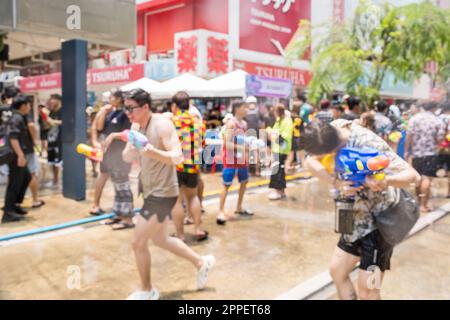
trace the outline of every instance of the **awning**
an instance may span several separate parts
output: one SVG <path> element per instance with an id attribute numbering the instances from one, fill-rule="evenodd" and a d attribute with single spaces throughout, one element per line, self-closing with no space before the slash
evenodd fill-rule
<path id="1" fill-rule="evenodd" d="M 196 76 L 189 73 L 185 73 L 174 78 L 166 81 L 161 84 L 160 92 L 163 97 L 171 98 L 175 94 L 180 91 L 184 91 L 188 93 L 192 97 L 200 98 L 205 97 L 210 97 L 217 96 L 210 90 L 210 86 L 208 81 Z"/>
<path id="2" fill-rule="evenodd" d="M 246 77 L 248 73 L 239 69 L 231 72 L 208 81 L 209 89 L 213 94 L 214 96 L 221 97 L 244 97 L 246 90 Z"/>
<path id="3" fill-rule="evenodd" d="M 161 99 L 168 98 L 168 97 L 161 94 L 162 87 L 161 83 L 151 79 L 145 77 L 130 83 L 121 87 L 122 92 L 123 91 L 129 91 L 140 88 L 149 93 L 150 93 L 153 99 Z"/>

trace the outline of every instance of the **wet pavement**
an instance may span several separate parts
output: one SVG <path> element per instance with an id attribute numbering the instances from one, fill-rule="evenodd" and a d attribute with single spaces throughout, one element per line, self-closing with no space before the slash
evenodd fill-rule
<path id="1" fill-rule="evenodd" d="M 430 227 L 409 239 L 397 247 L 394 251 L 394 255 L 392 261 L 392 269 L 387 275 L 382 287 L 382 297 L 385 299 L 424 299 L 428 300 L 435 299 L 450 299 L 450 216 L 448 215 Z"/>
<path id="2" fill-rule="evenodd" d="M 200 254 L 215 254 L 217 262 L 206 289 L 200 292 L 195 291 L 196 273 L 194 267 L 185 261 L 151 245 L 153 284 L 160 290 L 162 299 L 273 299 L 314 276 L 327 270 L 330 258 L 339 236 L 334 233 L 334 206 L 327 189 L 313 179 L 291 181 L 287 191 L 288 199 L 278 202 L 267 201 L 268 189 L 264 186 L 248 191 L 245 200 L 246 207 L 254 211 L 256 216 L 249 218 L 241 218 L 228 223 L 225 227 L 216 225 L 215 219 L 218 209 L 218 198 L 212 194 L 221 188 L 220 174 L 204 176 L 210 197 L 205 203 L 204 227 L 210 232 L 211 238 L 204 243 L 187 242 Z M 133 230 L 114 231 L 98 222 L 49 234 L 29 237 L 22 240 L 0 243 L 0 299 L 125 299 L 137 286 L 139 281 L 130 244 Z M 396 248 L 392 262 L 392 270 L 386 277 L 382 293 L 385 299 L 450 299 L 450 247 L 450 218 L 447 217 Z M 91 201 L 76 202 L 64 199 L 59 195 L 44 196 L 47 203 L 45 207 L 32 213 L 26 222 L 0 225 L 0 235 L 68 221 L 86 217 Z M 443 197 L 445 180 L 435 182 L 435 194 L 434 205 L 439 206 L 448 202 Z M 112 188 L 109 184 L 102 200 L 106 209 L 112 202 Z M 226 210 L 233 211 L 237 199 L 236 195 L 230 195 Z M 251 181 L 256 185 L 265 185 L 264 178 Z M 187 235 L 194 230 L 189 225 L 186 229 Z M 93 194 L 91 189 L 87 198 L 92 199 Z M 133 190 L 137 187 L 134 179 Z"/>

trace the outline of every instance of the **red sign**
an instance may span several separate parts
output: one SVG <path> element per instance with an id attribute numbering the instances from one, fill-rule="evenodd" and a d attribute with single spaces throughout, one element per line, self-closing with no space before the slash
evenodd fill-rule
<path id="1" fill-rule="evenodd" d="M 208 73 L 219 75 L 217 74 L 223 74 L 227 73 L 228 69 L 229 56 L 228 43 L 227 39 L 218 39 L 212 36 L 208 37 L 208 51 L 207 49 L 208 57 Z"/>
<path id="2" fill-rule="evenodd" d="M 177 54 L 178 52 L 177 65 L 178 73 L 188 72 L 193 71 L 191 72 L 196 72 L 197 68 L 197 51 L 198 49 L 197 44 L 198 40 L 197 36 L 193 35 L 188 38 L 179 38 L 178 43 Z"/>
<path id="3" fill-rule="evenodd" d="M 137 65 L 132 65 L 99 69 L 89 69 L 87 72 L 87 85 L 112 84 L 122 82 L 131 82 L 140 79 L 144 77 L 144 64 L 135 64 Z M 40 76 L 26 77 L 20 81 L 20 89 L 24 92 L 32 92 L 42 90 L 58 89 L 61 88 L 61 73 L 56 73 L 52 74 Z"/>
<path id="4" fill-rule="evenodd" d="M 441 101 L 444 95 L 444 92 L 438 88 L 433 88 L 430 93 L 430 100 L 437 102 Z"/>
<path id="5" fill-rule="evenodd" d="M 112 83 L 127 82 L 135 81 L 144 77 L 144 64 L 136 64 L 134 65 L 122 66 L 116 67 L 112 67 L 101 69 L 89 69 L 87 73 L 87 84 L 90 85 L 108 84 Z"/>
<path id="6" fill-rule="evenodd" d="M 253 63 L 239 60 L 234 60 L 234 69 L 240 69 L 244 70 L 248 73 L 266 77 L 275 78 L 287 79 L 292 81 L 296 85 L 301 86 L 305 86 L 311 81 L 312 75 L 309 71 L 290 68 L 280 67 L 262 64 Z"/>
<path id="7" fill-rule="evenodd" d="M 298 28 L 300 19 L 310 20 L 311 14 L 311 0 L 241 0 L 240 5 L 240 48 L 243 49 L 272 54 L 281 55 L 284 51 L 288 44 L 293 38 Z"/>
<path id="8" fill-rule="evenodd" d="M 61 73 L 56 73 L 40 76 L 28 77 L 21 80 L 20 83 L 20 87 L 21 91 L 26 92 L 44 90 L 54 89 L 61 88 Z"/>
<path id="9" fill-rule="evenodd" d="M 333 0 L 333 14 L 334 22 L 338 24 L 343 23 L 345 18 L 345 0 Z"/>

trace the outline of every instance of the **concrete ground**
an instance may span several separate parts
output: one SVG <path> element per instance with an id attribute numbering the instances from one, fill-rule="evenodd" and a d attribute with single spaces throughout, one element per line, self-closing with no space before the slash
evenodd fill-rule
<path id="1" fill-rule="evenodd" d="M 334 212 L 328 189 L 322 186 L 315 179 L 290 181 L 288 191 L 288 199 L 280 202 L 267 201 L 268 190 L 263 179 L 252 180 L 253 185 L 264 185 L 248 192 L 245 199 L 246 207 L 255 211 L 255 216 L 251 218 L 241 218 L 229 223 L 224 227 L 216 225 L 215 219 L 218 209 L 218 199 L 214 195 L 220 188 L 220 174 L 204 176 L 210 199 L 205 201 L 204 227 L 210 232 L 210 239 L 200 244 L 188 239 L 188 243 L 194 250 L 203 255 L 212 253 L 216 256 L 217 262 L 206 289 L 200 292 L 195 291 L 196 271 L 189 263 L 151 245 L 153 284 L 160 290 L 162 299 L 274 299 L 298 285 L 327 270 L 330 258 L 339 236 L 334 233 Z M 8 241 L 0 242 L 0 299 L 125 299 L 137 286 L 139 281 L 130 244 L 133 230 L 114 231 L 98 222 L 51 233 Z M 450 299 L 450 216 L 436 223 L 397 247 L 392 262 L 392 271 L 387 274 L 382 291 L 383 297 L 389 299 Z M 0 235 L 85 218 L 92 201 L 75 202 L 65 199 L 53 192 L 44 197 L 48 205 L 30 214 L 25 222 L 0 225 Z M 435 207 L 448 202 L 443 198 L 445 180 L 435 182 Z M 112 190 L 109 184 L 102 201 L 106 210 L 112 203 Z M 227 203 L 228 210 L 234 210 L 237 195 L 231 195 Z M 91 189 L 88 193 L 88 199 L 92 199 L 93 194 Z M 189 225 L 186 229 L 188 236 L 192 229 Z"/>

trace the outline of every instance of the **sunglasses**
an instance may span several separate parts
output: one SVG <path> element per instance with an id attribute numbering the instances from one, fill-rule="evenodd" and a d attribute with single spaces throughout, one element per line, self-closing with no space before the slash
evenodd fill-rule
<path id="1" fill-rule="evenodd" d="M 125 106 L 125 111 L 129 113 L 132 113 L 135 109 L 142 108 L 141 106 Z"/>

